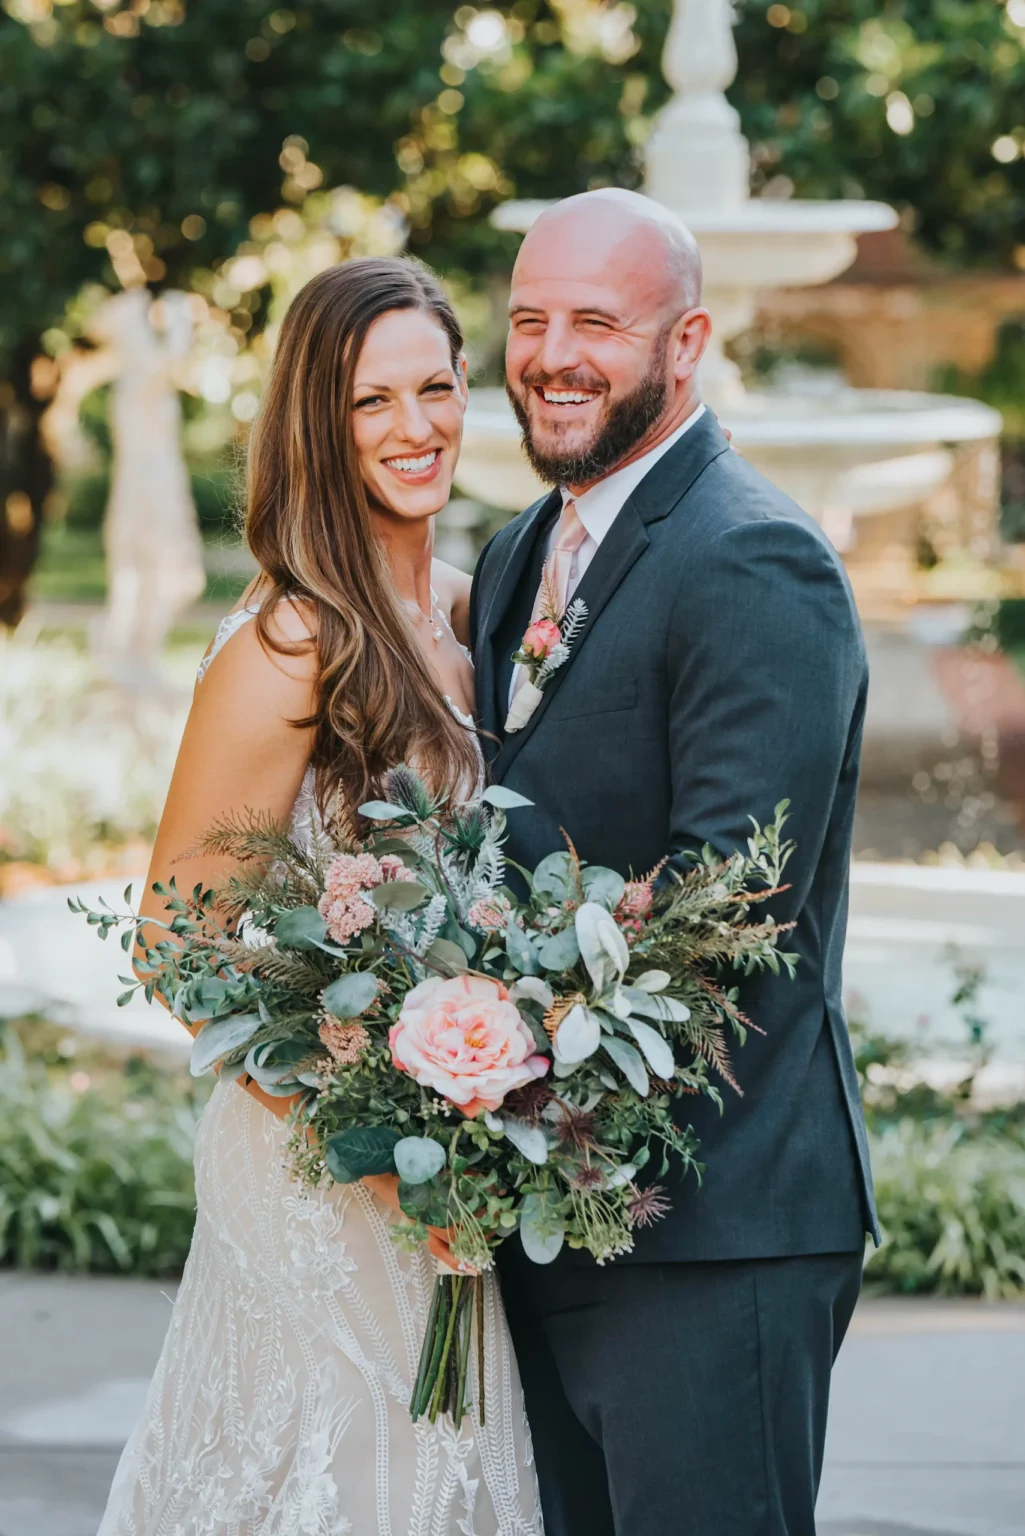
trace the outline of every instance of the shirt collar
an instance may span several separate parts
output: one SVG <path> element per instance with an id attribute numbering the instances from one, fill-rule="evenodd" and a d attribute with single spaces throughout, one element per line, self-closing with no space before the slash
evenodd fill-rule
<path id="1" fill-rule="evenodd" d="M 704 414 L 706 407 L 702 403 L 669 437 L 638 459 L 608 475 L 581 495 L 574 497 L 566 487 L 561 488 L 563 507 L 570 500 L 574 501 L 577 514 L 591 539 L 600 545 L 624 505 L 636 488 L 654 466 Z"/>

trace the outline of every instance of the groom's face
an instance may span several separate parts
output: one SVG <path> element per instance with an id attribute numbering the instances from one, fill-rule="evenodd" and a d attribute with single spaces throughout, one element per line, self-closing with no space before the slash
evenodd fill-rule
<path id="1" fill-rule="evenodd" d="M 599 478 L 632 453 L 655 428 L 666 410 L 672 384 L 668 346 L 675 316 L 667 307 L 664 274 L 644 237 L 616 241 L 584 220 L 575 226 L 566 220 L 530 231 L 513 273 L 506 361 L 507 388 L 522 429 L 528 455 L 542 479 L 581 487 Z"/>

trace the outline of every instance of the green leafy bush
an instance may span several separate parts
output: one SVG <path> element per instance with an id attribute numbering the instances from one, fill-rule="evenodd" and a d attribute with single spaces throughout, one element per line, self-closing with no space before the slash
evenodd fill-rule
<path id="1" fill-rule="evenodd" d="M 968 1059 L 963 1077 L 945 1088 L 925 1083 L 906 1044 L 874 1033 L 864 1021 L 852 1020 L 851 1030 L 869 1133 L 878 1210 L 885 1242 L 867 1258 L 866 1281 L 878 1289 L 908 1293 L 973 1294 L 993 1299 L 1025 1295 L 1025 1104 L 979 1109 L 975 1096 L 977 1074 L 990 1058 L 986 1021 L 975 1007 L 983 973 L 961 968 L 953 1001 L 961 1009 L 966 1031 Z"/>
<path id="2" fill-rule="evenodd" d="M 1007 1129 L 1001 1134 L 955 1120 L 923 1122 L 907 1116 L 872 1137 L 872 1158 L 884 1244 L 869 1260 L 865 1278 L 889 1290 L 946 1294 L 981 1294 L 991 1300 L 1025 1294 L 1025 1140 Z"/>
<path id="3" fill-rule="evenodd" d="M 0 1265 L 159 1276 L 179 1274 L 188 1251 L 194 1218 L 193 1149 L 198 1115 L 207 1090 L 197 1090 L 183 1073 L 166 1071 L 134 1057 L 123 1064 L 78 1050 L 68 1061 L 53 1046 L 53 1029 L 36 1023 L 16 1028 L 8 1023 L 0 1045 Z"/>

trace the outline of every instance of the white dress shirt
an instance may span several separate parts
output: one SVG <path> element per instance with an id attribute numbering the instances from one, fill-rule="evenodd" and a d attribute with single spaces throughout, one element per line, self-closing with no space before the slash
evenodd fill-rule
<path id="1" fill-rule="evenodd" d="M 582 494 L 575 496 L 564 486 L 561 491 L 564 506 L 570 500 L 574 501 L 577 514 L 588 535 L 575 553 L 570 571 L 568 596 L 572 597 L 579 583 L 627 500 L 652 468 L 704 414 L 706 407 L 702 403 L 671 435 L 647 453 L 620 469 L 612 472 Z M 548 549 L 550 554 L 558 526 L 557 522 L 551 531 Z"/>
<path id="2" fill-rule="evenodd" d="M 704 414 L 706 407 L 702 403 L 669 437 L 638 459 L 606 476 L 582 494 L 575 496 L 565 487 L 560 488 L 564 506 L 570 500 L 574 501 L 577 514 L 587 533 L 587 537 L 574 554 L 568 584 L 568 599 L 572 597 L 583 576 L 626 502 L 643 479 L 654 466 Z M 514 667 L 510 681 L 509 700 L 511 704 L 520 667 Z M 552 549 L 558 528 L 557 519 L 549 535 L 548 554 Z"/>

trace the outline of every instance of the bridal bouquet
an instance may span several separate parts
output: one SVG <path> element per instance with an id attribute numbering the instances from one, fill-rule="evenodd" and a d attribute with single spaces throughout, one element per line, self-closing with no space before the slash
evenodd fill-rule
<path id="1" fill-rule="evenodd" d="M 296 1098 L 290 1152 L 296 1177 L 311 1185 L 392 1172 L 408 1223 L 395 1226 L 400 1241 L 423 1242 L 429 1226 L 444 1229 L 465 1272 L 438 1274 L 411 1410 L 414 1416 L 465 1413 L 476 1309 L 478 1349 L 482 1348 L 481 1272 L 491 1265 L 497 1245 L 517 1229 L 529 1258 L 550 1263 L 566 1243 L 604 1262 L 632 1249 L 635 1231 L 666 1214 L 669 1154 L 700 1175 L 696 1137 L 681 1125 L 677 1101 L 688 1095 L 720 1096 L 717 1080 L 736 1088 L 728 1046 L 755 1026 L 741 1013 L 729 973 L 792 970 L 796 959 L 779 948 L 783 928 L 753 909 L 777 892 L 791 846 L 782 840 L 786 801 L 764 830 L 755 825 L 746 850 L 724 861 L 709 849 L 686 874 L 669 865 L 637 880 L 580 860 L 571 843 L 521 874 L 524 897 L 505 884 L 505 814 L 530 802 L 499 785 L 458 809 L 433 796 L 417 773 L 401 767 L 388 775 L 385 799 L 360 807 L 377 832 L 362 839 L 336 821 L 332 840 L 307 848 L 255 817 L 213 828 L 203 846 L 242 863 L 221 891 L 156 887 L 168 906 L 165 923 L 72 903 L 103 936 L 120 925 L 126 953 L 142 927 L 164 931 L 138 962 L 146 980 L 127 978 L 121 1004 L 141 985 L 150 1001 L 158 991 L 175 1015 L 198 1028 L 191 1071 L 250 1078 L 268 1094 Z"/>

